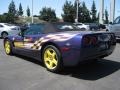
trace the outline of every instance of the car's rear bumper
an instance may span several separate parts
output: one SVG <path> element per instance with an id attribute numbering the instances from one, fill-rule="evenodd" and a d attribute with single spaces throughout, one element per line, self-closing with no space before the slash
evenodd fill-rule
<path id="1" fill-rule="evenodd" d="M 64 66 L 74 66 L 84 61 L 86 61 L 96 59 L 103 58 L 111 54 L 112 54 L 113 50 L 114 51 L 116 44 L 115 45 L 111 45 L 110 48 L 103 50 L 99 51 L 98 48 L 92 49 L 93 48 L 87 49 L 89 48 L 83 48 L 79 50 L 71 50 L 70 52 L 66 52 L 64 56 L 63 54 L 63 62 Z"/>

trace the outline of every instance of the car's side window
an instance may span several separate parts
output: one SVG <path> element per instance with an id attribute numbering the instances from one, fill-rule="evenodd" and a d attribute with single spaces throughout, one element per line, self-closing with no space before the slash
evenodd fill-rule
<path id="1" fill-rule="evenodd" d="M 0 27 L 3 27 L 3 25 L 0 25 Z"/>
<path id="2" fill-rule="evenodd" d="M 32 25 L 28 28 L 29 29 L 25 31 L 25 35 L 38 35 L 43 33 L 44 25 L 42 24 L 38 24 L 40 25 Z"/>
<path id="3" fill-rule="evenodd" d="M 114 24 L 120 24 L 120 17 L 118 17 L 114 22 Z"/>

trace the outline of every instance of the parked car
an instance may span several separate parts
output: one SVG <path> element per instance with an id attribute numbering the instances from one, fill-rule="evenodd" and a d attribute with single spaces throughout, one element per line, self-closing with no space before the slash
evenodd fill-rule
<path id="1" fill-rule="evenodd" d="M 75 66 L 84 61 L 91 61 L 106 57 L 107 56 L 111 54 L 113 52 L 116 45 L 116 40 L 114 34 L 115 33 L 107 32 L 101 32 L 85 31 L 81 31 L 75 27 L 74 26 L 73 24 L 69 23 L 43 23 L 41 24 L 36 24 L 30 25 L 30 27 L 20 33 L 19 35 L 9 36 L 4 39 L 4 48 L 7 55 L 11 55 L 18 54 L 33 58 L 38 60 L 44 63 L 44 64 L 47 69 L 48 70 L 52 72 L 57 72 L 63 68 L 65 66 Z"/>
<path id="2" fill-rule="evenodd" d="M 99 24 L 99 28 L 103 30 L 106 30 L 107 24 Z"/>
<path id="3" fill-rule="evenodd" d="M 82 23 L 74 23 L 74 25 L 75 25 L 80 29 L 84 31 L 87 30 L 91 29 L 88 27 L 90 26 Z"/>
<path id="4" fill-rule="evenodd" d="M 120 16 L 116 18 L 113 23 L 110 23 L 107 27 L 107 31 L 115 33 L 116 39 L 119 40 L 120 40 Z"/>
<path id="5" fill-rule="evenodd" d="M 17 26 L 11 24 L 5 23 L 0 23 L 0 37 L 4 38 L 9 35 L 15 35 L 19 33 L 20 32 L 20 28 Z"/>
<path id="6" fill-rule="evenodd" d="M 93 31 L 99 31 L 100 29 L 100 27 L 98 23 L 86 23 L 84 24 L 89 25 L 90 30 Z"/>

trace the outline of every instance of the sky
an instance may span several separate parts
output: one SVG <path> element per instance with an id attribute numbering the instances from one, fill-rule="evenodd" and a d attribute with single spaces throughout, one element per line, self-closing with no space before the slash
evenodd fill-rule
<path id="1" fill-rule="evenodd" d="M 57 17 L 61 18 L 61 14 L 63 13 L 62 8 L 66 0 L 33 0 L 34 3 L 33 4 L 34 7 L 33 12 L 34 15 L 39 15 L 40 10 L 44 7 L 50 7 L 56 11 L 56 13 Z M 17 9 L 19 8 L 19 4 L 21 3 L 24 11 L 24 15 L 26 15 L 26 10 L 29 5 L 30 10 L 32 6 L 32 0 L 13 0 L 15 3 Z M 0 0 L 0 14 L 4 14 L 2 13 L 8 12 L 8 7 L 10 3 L 12 0 Z M 116 0 L 116 4 L 115 17 L 120 16 L 120 0 Z M 78 0 L 81 2 L 83 1 L 85 2 L 88 9 L 90 10 L 92 5 L 93 0 Z M 104 8 L 108 10 L 109 13 L 110 11 L 110 0 L 104 0 Z M 97 10 L 99 11 L 99 1 L 101 0 L 94 0 L 95 1 Z M 73 4 L 75 0 L 69 0 L 67 1 L 71 1 Z"/>

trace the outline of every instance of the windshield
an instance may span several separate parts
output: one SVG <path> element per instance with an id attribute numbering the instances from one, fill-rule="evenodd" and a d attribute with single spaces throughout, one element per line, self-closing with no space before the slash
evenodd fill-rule
<path id="1" fill-rule="evenodd" d="M 38 35 L 42 33 L 43 33 L 44 25 L 42 24 L 37 24 L 33 25 L 30 25 L 26 31 L 23 33 L 26 35 Z"/>
<path id="2" fill-rule="evenodd" d="M 74 31 L 80 29 L 78 27 L 73 24 L 56 24 L 55 26 L 58 30 L 65 31 Z"/>

